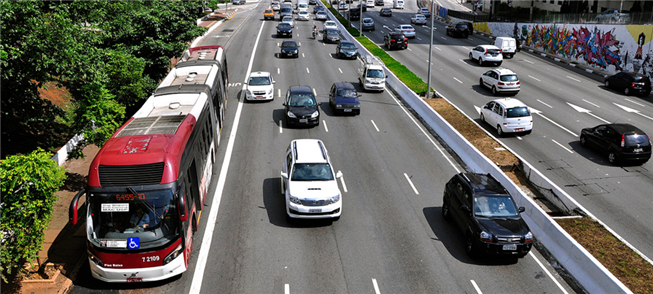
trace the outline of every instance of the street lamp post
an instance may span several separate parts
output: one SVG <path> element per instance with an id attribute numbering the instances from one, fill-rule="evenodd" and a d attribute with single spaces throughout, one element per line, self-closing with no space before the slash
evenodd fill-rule
<path id="1" fill-rule="evenodd" d="M 431 94 L 430 90 L 431 86 L 431 75 L 432 53 L 432 48 L 434 33 L 434 16 L 433 1 L 431 0 L 431 19 L 430 34 L 429 51 L 427 81 L 427 91 L 426 98 L 429 99 L 431 98 Z"/>

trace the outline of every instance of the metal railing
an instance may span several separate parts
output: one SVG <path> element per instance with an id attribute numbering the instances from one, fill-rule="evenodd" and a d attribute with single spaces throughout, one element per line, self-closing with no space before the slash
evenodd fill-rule
<path id="1" fill-rule="evenodd" d="M 532 16 L 528 14 L 507 14 L 501 11 L 495 15 L 477 15 L 473 13 L 461 11 L 448 10 L 447 14 L 452 17 L 475 22 L 510 22 L 533 23 L 544 23 L 591 24 L 653 24 L 653 12 L 636 12 L 626 13 L 626 17 L 611 17 L 605 16 L 600 13 L 567 13 L 563 14 L 559 13 L 537 14 Z"/>

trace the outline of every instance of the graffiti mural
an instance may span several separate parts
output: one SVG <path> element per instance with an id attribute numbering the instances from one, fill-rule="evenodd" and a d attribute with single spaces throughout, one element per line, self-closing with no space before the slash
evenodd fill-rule
<path id="1" fill-rule="evenodd" d="M 653 48 L 650 40 L 653 34 L 653 26 L 647 25 L 605 25 L 583 24 L 544 24 L 522 23 L 474 23 L 475 28 L 489 33 L 495 36 L 511 36 L 520 40 L 522 45 L 543 51 L 582 64 L 588 65 L 594 68 L 602 70 L 612 74 L 621 71 L 630 71 L 645 74 L 653 79 Z"/>

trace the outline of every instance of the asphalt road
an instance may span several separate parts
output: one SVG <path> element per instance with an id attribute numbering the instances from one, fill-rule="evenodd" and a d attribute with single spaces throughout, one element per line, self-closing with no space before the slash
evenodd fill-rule
<path id="1" fill-rule="evenodd" d="M 356 84 L 357 61 L 335 59 L 335 45 L 312 39 L 310 34 L 313 21 L 296 23 L 293 38 L 301 43 L 298 59 L 277 58 L 279 39 L 275 38 L 277 21 L 262 21 L 262 13 L 268 3 L 247 2 L 234 17 L 205 38 L 199 45 L 221 44 L 226 47 L 231 85 L 225 126 L 208 202 L 210 207 L 203 213 L 200 227 L 194 238 L 195 246 L 188 271 L 181 276 L 167 281 L 137 285 L 107 285 L 94 280 L 83 270 L 73 293 L 100 292 L 122 292 L 209 293 L 454 293 L 574 292 L 536 250 L 516 263 L 493 259 L 472 260 L 465 255 L 462 233 L 441 218 L 442 192 L 445 184 L 453 174 L 464 169 L 454 162 L 390 93 L 362 93 L 361 116 L 334 117 L 328 105 L 327 92 L 333 82 L 348 81 Z M 343 212 L 339 221 L 310 221 L 286 222 L 283 197 L 280 193 L 279 174 L 285 151 L 290 141 L 299 138 L 322 139 L 329 150 L 334 168 L 345 174 L 339 188 L 343 191 Z M 290 85 L 309 85 L 315 89 L 321 112 L 321 124 L 313 128 L 288 128 L 283 121 L 282 97 Z M 254 47 L 256 48 L 251 71 L 270 71 L 276 81 L 274 101 L 261 103 L 242 103 L 242 83 L 245 79 Z M 218 211 L 210 243 L 203 244 L 210 215 Z M 201 251 L 209 249 L 206 259 L 200 259 Z M 224 177 L 224 187 L 220 183 L 219 177 Z M 219 206 L 211 206 L 219 198 Z"/>

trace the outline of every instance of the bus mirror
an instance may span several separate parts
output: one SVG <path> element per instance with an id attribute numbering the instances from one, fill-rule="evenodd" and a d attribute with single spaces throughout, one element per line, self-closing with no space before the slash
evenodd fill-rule
<path id="1" fill-rule="evenodd" d="M 76 225 L 78 221 L 78 202 L 80 197 L 85 193 L 85 189 L 82 189 L 82 190 L 78 192 L 72 200 L 69 209 L 69 221 L 71 225 Z"/>
<path id="2" fill-rule="evenodd" d="M 178 206 L 180 219 L 183 223 L 183 221 L 187 221 L 188 217 L 186 211 L 186 204 L 185 197 L 184 193 L 180 191 L 180 192 L 178 195 Z"/>

